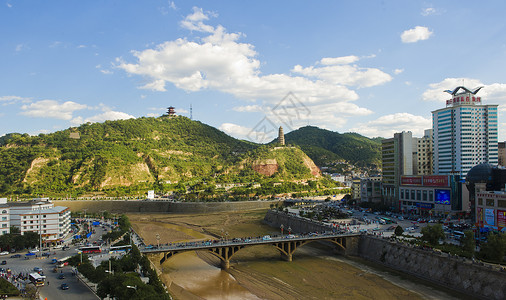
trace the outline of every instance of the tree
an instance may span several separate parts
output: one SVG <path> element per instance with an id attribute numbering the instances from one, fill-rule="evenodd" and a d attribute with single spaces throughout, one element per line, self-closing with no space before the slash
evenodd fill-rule
<path id="1" fill-rule="evenodd" d="M 394 234 L 397 236 L 401 236 L 404 232 L 403 228 L 401 226 L 397 226 L 395 229 Z"/>
<path id="2" fill-rule="evenodd" d="M 467 231 L 464 231 L 464 236 L 460 239 L 460 244 L 466 256 L 470 257 L 474 256 L 475 248 L 476 248 L 476 244 L 473 231 L 469 230 L 465 230 Z"/>
<path id="3" fill-rule="evenodd" d="M 439 240 L 444 239 L 445 235 L 441 224 L 436 224 L 431 226 L 429 225 L 421 229 L 422 236 L 422 240 L 427 241 L 430 245 L 434 246 L 439 244 Z"/>
<path id="4" fill-rule="evenodd" d="M 486 259 L 498 262 L 502 262 L 505 254 L 506 254 L 506 234 L 502 233 L 496 234 L 490 234 L 487 239 L 487 242 L 482 245 L 480 250 L 480 254 Z"/>

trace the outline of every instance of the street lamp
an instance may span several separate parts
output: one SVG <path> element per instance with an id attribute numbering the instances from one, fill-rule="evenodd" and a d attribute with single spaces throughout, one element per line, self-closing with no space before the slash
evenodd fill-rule
<path id="1" fill-rule="evenodd" d="M 291 234 L 291 230 L 292 230 L 290 226 L 288 228 L 289 234 Z"/>
<path id="2" fill-rule="evenodd" d="M 280 225 L 281 233 L 283 236 L 284 225 L 282 224 Z"/>
<path id="3" fill-rule="evenodd" d="M 158 233 L 156 234 L 157 244 L 157 248 L 159 248 L 160 235 Z"/>

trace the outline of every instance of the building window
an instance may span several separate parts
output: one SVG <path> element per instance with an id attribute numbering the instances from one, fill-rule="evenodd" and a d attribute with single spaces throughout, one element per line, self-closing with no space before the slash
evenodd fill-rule
<path id="1" fill-rule="evenodd" d="M 486 206 L 493 207 L 495 206 L 495 200 L 493 199 L 486 199 Z"/>
<path id="2" fill-rule="evenodd" d="M 415 190 L 411 190 L 411 200 L 415 200 L 416 199 L 415 196 Z"/>
<path id="3" fill-rule="evenodd" d="M 2 214 L 6 214 L 7 212 L 7 210 L 3 210 L 2 213 Z"/>
<path id="4" fill-rule="evenodd" d="M 6 228 L 7 226 L 7 224 L 2 224 L 2 228 Z"/>
<path id="5" fill-rule="evenodd" d="M 482 198 L 478 198 L 478 205 L 483 205 L 483 199 Z"/>
<path id="6" fill-rule="evenodd" d="M 429 197 L 428 201 L 433 202 L 434 200 L 432 199 L 434 199 L 433 195 L 433 191 L 431 189 L 429 192 Z"/>
<path id="7" fill-rule="evenodd" d="M 506 208 L 506 200 L 498 200 L 498 207 Z"/>
<path id="8" fill-rule="evenodd" d="M 427 192 L 425 189 L 423 192 L 423 196 L 422 200 L 425 201 L 427 201 Z"/>
<path id="9" fill-rule="evenodd" d="M 417 192 L 417 196 L 416 200 L 420 201 L 421 199 L 421 191 L 419 190 L 415 191 Z"/>
<path id="10" fill-rule="evenodd" d="M 400 189 L 400 199 L 404 199 L 404 189 Z"/>

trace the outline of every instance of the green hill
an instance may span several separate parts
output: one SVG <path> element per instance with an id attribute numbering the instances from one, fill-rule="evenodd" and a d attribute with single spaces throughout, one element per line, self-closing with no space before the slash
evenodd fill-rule
<path id="1" fill-rule="evenodd" d="M 308 180 L 318 177 L 314 164 L 300 149 L 287 147 L 283 148 L 269 147 L 235 139 L 212 127 L 184 117 L 169 118 L 161 117 L 110 121 L 104 123 L 84 124 L 79 127 L 32 137 L 26 134 L 10 134 L 0 138 L 0 195 L 12 195 L 17 194 L 55 196 L 74 196 L 94 192 L 101 192 L 107 195 L 144 194 L 146 189 L 186 191 L 191 185 L 231 182 L 264 182 Z M 276 168 L 275 172 L 271 173 L 264 170 Z"/>
<path id="2" fill-rule="evenodd" d="M 285 135 L 285 140 L 287 144 L 292 144 L 300 146 L 303 151 L 319 166 L 329 165 L 330 163 L 341 160 L 347 161 L 361 167 L 370 166 L 374 165 L 379 166 L 381 158 L 381 139 L 378 138 L 372 139 L 362 136 L 356 133 L 346 133 L 342 134 L 312 126 L 306 126 L 293 131 Z"/>

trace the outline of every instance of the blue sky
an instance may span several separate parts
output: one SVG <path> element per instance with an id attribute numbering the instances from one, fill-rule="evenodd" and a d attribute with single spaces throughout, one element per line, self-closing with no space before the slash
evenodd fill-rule
<path id="1" fill-rule="evenodd" d="M 190 104 L 193 109 L 193 118 L 220 129 L 232 136 L 265 143 L 275 136 L 277 126 L 283 125 L 286 132 L 309 124 L 339 132 L 357 132 L 369 137 L 391 137 L 395 131 L 409 130 L 421 137 L 424 129 L 431 128 L 431 111 L 444 107 L 447 96 L 443 91 L 461 85 L 471 88 L 485 86 L 479 93 L 484 104 L 499 104 L 499 140 L 505 140 L 506 84 L 506 40 L 505 1 L 384 1 L 67 1 L 32 1 L 0 0 L 0 136 L 12 132 L 35 134 L 52 132 L 88 122 L 162 115 L 168 106 L 175 106 L 178 114 L 189 116 Z"/>

